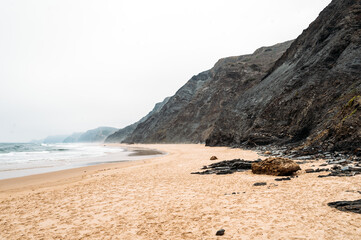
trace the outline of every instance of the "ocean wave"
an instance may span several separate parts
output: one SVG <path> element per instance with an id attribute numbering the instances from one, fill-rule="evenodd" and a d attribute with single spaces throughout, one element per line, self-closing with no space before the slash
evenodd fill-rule
<path id="1" fill-rule="evenodd" d="M 34 161 L 39 161 L 48 160 L 53 161 L 63 159 L 80 158 L 94 156 L 99 156 L 114 152 L 119 152 L 124 150 L 117 148 L 110 148 L 101 146 L 97 144 L 78 144 L 80 143 L 72 144 L 45 144 L 23 143 L 25 144 L 17 143 L 0 143 L 0 163 L 3 164 L 19 162 Z"/>
<path id="2" fill-rule="evenodd" d="M 47 172 L 56 169 L 64 169 L 88 165 L 96 159 L 90 160 L 91 158 L 96 157 L 104 156 L 110 153 L 123 152 L 126 150 L 118 147 L 109 147 L 96 144 L 77 143 L 65 144 L 28 144 L 30 143 L 22 144 L 6 144 L 0 143 L 0 179 L 17 176 L 22 176 L 36 173 L 37 172 Z M 125 159 L 128 153 L 124 153 L 124 157 Z M 35 170 L 37 169 L 43 169 L 41 170 Z"/>

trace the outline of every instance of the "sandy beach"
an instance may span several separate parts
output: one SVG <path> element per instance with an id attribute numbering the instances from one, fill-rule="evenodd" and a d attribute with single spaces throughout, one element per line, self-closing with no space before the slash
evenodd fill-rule
<path id="1" fill-rule="evenodd" d="M 229 175 L 195 175 L 190 172 L 199 171 L 201 167 L 219 161 L 240 158 L 252 161 L 260 157 L 253 151 L 220 147 L 207 147 L 197 144 L 160 144 L 156 145 L 132 145 L 132 146 L 159 150 L 169 154 L 162 156 L 138 161 L 97 165 L 0 181 L 0 239 L 361 239 L 361 214 L 343 212 L 327 206 L 327 202 L 361 199 L 361 176 L 317 178 L 320 173 L 311 173 L 307 174 L 302 171 L 290 181 L 276 182 L 274 176 L 254 175 L 249 171 L 236 173 Z M 322 160 L 301 165 L 302 169 L 323 163 Z M 218 229 L 225 229 L 224 236 L 214 236 Z M 252 186 L 259 181 L 267 182 L 267 186 Z M 208 159 L 214 154 L 219 160 L 213 161 Z"/>

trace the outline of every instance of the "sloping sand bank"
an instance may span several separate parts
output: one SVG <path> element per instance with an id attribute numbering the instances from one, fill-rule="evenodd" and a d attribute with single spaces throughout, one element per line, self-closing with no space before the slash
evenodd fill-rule
<path id="1" fill-rule="evenodd" d="M 361 175 L 345 178 L 336 177 L 318 178 L 319 173 L 301 174 L 290 181 L 276 182 L 272 176 L 254 175 L 250 171 L 226 175 L 194 175 L 189 173 L 199 170 L 202 166 L 216 161 L 209 161 L 210 156 L 215 155 L 221 160 L 240 158 L 251 160 L 259 157 L 255 152 L 221 147 L 206 147 L 202 145 L 141 145 L 139 146 L 169 152 L 165 156 L 133 162 L 100 165 L 15 179 L 4 180 L 0 181 L 0 239 L 361 239 L 361 214 L 342 212 L 327 206 L 327 202 L 343 200 L 355 200 L 361 198 Z M 214 233 L 221 228 L 225 229 L 225 235 L 216 237 Z M 253 186 L 254 182 L 267 181 L 267 186 Z M 304 169 L 311 165 L 319 165 L 321 161 L 300 166 Z"/>

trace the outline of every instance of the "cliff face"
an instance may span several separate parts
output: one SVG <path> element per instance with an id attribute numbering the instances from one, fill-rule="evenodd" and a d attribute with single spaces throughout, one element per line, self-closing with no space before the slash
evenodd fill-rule
<path id="1" fill-rule="evenodd" d="M 255 146 L 273 144 L 284 144 L 302 152 L 311 153 L 319 151 L 346 151 L 361 154 L 361 24 L 361 0 L 333 0 L 331 4 L 322 11 L 317 19 L 293 42 L 287 42 L 270 47 L 260 48 L 254 54 L 220 59 L 212 69 L 191 78 L 161 109 L 136 126 L 133 132 L 125 138 L 125 142 L 204 142 L 208 145 L 239 146 Z"/>
<path id="2" fill-rule="evenodd" d="M 214 131 L 214 124 L 221 116 L 222 110 L 229 107 L 236 97 L 259 83 L 273 64 L 285 51 L 290 46 L 291 40 L 284 43 L 258 49 L 252 54 L 235 57 L 224 58 L 218 61 L 213 68 L 194 76 L 173 96 L 169 100 L 159 112 L 153 114 L 143 122 L 137 125 L 136 129 L 125 140 L 125 142 L 142 142 L 146 143 L 153 142 L 205 142 L 211 132 Z"/>
<path id="3" fill-rule="evenodd" d="M 154 114 L 155 114 L 161 110 L 163 106 L 167 103 L 170 97 L 166 97 L 162 102 L 157 103 L 151 111 L 145 116 L 138 121 L 121 129 L 120 129 L 107 137 L 105 140 L 105 142 L 110 143 L 118 142 L 118 143 L 123 141 L 126 137 L 133 133 L 133 132 L 139 124 L 143 122 L 148 119 L 148 118 Z"/>
<path id="4" fill-rule="evenodd" d="M 268 72 L 266 76 L 256 85 L 235 97 L 222 112 L 216 122 L 212 132 L 207 140 L 207 145 L 231 145 L 238 146 L 243 144 L 256 145 L 293 143 L 298 148 L 306 151 L 325 150 L 331 151 L 338 150 L 344 150 L 358 152 L 361 145 L 361 6 L 361 0 L 334 0 L 329 6 L 322 11 L 317 19 L 294 41 L 290 47 Z"/>

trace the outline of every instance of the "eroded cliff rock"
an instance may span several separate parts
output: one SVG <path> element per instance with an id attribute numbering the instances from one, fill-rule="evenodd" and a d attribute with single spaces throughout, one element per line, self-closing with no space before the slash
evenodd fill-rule
<path id="1" fill-rule="evenodd" d="M 160 111 L 154 114 L 143 122 L 139 124 L 132 134 L 125 139 L 125 142 L 141 142 L 145 143 L 154 142 L 205 142 L 209 135 L 213 130 L 214 124 L 220 117 L 222 111 L 229 106 L 237 97 L 248 89 L 258 84 L 266 74 L 268 70 L 290 45 L 291 41 L 268 47 L 264 47 L 257 50 L 252 54 L 221 59 L 217 62 L 213 68 L 194 76 L 173 96 L 169 100 Z"/>
<path id="2" fill-rule="evenodd" d="M 345 151 L 361 155 L 361 5 L 360 0 L 333 0 L 294 42 L 287 42 L 273 46 L 260 48 L 252 54 L 236 57 L 225 58 L 218 61 L 213 68 L 193 77 L 158 111 L 136 126 L 135 130 L 125 138 L 125 142 L 205 142 L 210 146 L 233 146 L 286 145 L 292 149 L 305 153 L 314 153 L 320 151 Z"/>
<path id="3" fill-rule="evenodd" d="M 361 145 L 361 108 L 360 104 L 361 84 L 361 1 L 347 0 L 335 0 L 322 11 L 317 19 L 296 39 L 285 53 L 275 64 L 261 82 L 236 97 L 222 112 L 210 136 L 207 140 L 207 145 L 233 145 L 238 146 L 245 144 L 253 146 L 269 144 L 294 144 L 295 149 L 300 149 L 312 152 L 319 150 L 336 151 L 356 151 Z"/>

